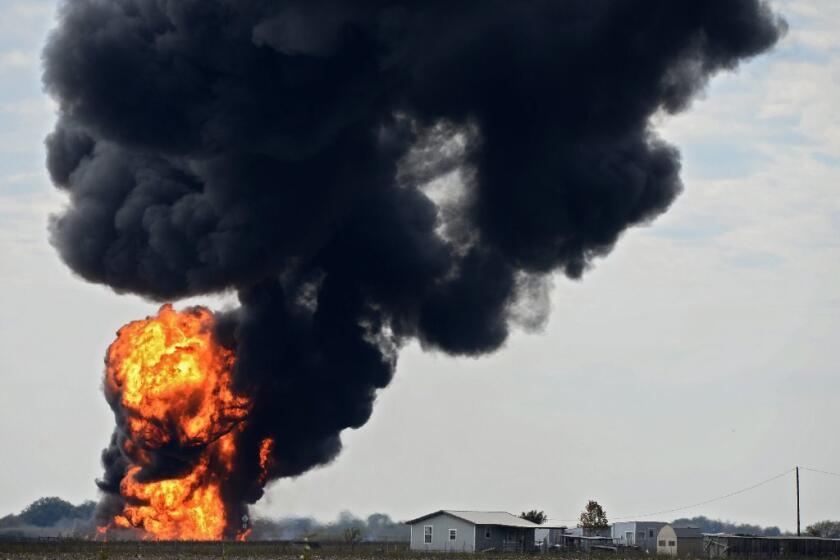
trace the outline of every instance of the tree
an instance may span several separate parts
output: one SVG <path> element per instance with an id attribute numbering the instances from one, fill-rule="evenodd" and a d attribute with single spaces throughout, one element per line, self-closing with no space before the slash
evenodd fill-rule
<path id="1" fill-rule="evenodd" d="M 608 527 L 609 523 L 605 512 L 601 505 L 600 506 L 596 500 L 589 500 L 583 512 L 581 513 L 578 527 L 592 529 L 602 529 Z"/>
<path id="2" fill-rule="evenodd" d="M 840 522 L 828 520 L 820 521 L 808 526 L 804 532 L 809 535 L 826 538 L 840 538 Z"/>
<path id="3" fill-rule="evenodd" d="M 357 527 L 349 527 L 344 530 L 344 539 L 346 543 L 353 545 L 361 540 L 362 536 L 361 529 Z"/>
<path id="4" fill-rule="evenodd" d="M 547 516 L 544 511 L 540 510 L 531 510 L 526 512 L 522 512 L 519 517 L 526 520 L 530 521 L 539 525 L 543 524 L 547 520 Z"/>
<path id="5" fill-rule="evenodd" d="M 32 525 L 40 527 L 47 527 L 52 526 L 62 519 L 75 517 L 76 508 L 72 504 L 57 497 L 45 497 L 37 500 L 25 508 L 18 517 L 20 521 L 24 524 Z"/>
<path id="6" fill-rule="evenodd" d="M 703 533 L 718 533 L 741 534 L 764 536 L 779 536 L 782 534 L 780 529 L 776 526 L 762 527 L 762 526 L 725 521 L 718 519 L 711 519 L 704 516 L 697 516 L 690 518 L 677 518 L 670 523 L 674 527 L 694 527 L 699 529 Z"/>

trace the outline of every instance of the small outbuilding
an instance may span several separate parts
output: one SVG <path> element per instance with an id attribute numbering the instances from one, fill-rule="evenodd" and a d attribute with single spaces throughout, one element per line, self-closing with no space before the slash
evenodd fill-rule
<path id="1" fill-rule="evenodd" d="M 705 534 L 704 539 L 704 549 L 708 558 L 767 557 L 779 557 L 783 556 L 792 557 L 835 557 L 840 556 L 840 539 L 833 539 L 805 536 L 800 537 L 792 536 L 777 536 L 773 537 L 765 536 L 720 534 Z"/>
<path id="2" fill-rule="evenodd" d="M 703 536 L 698 528 L 686 527 L 674 527 L 670 525 L 666 525 L 658 531 L 656 550 L 657 554 L 684 558 L 689 557 L 699 557 L 704 556 L 703 540 Z"/>
<path id="3" fill-rule="evenodd" d="M 600 550 L 608 550 L 614 552 L 618 549 L 614 544 L 611 537 L 601 536 L 587 536 L 582 534 L 564 533 L 557 536 L 557 543 L 549 548 L 552 550 L 563 550 L 571 552 L 576 552 L 589 553 Z"/>
<path id="4" fill-rule="evenodd" d="M 642 551 L 648 553 L 657 553 L 657 538 L 660 531 L 667 523 L 658 521 L 625 521 L 623 522 L 617 522 L 612 525 L 612 531 L 611 535 L 614 545 L 626 547 L 637 547 Z"/>
<path id="5" fill-rule="evenodd" d="M 531 552 L 535 547 L 535 530 L 541 526 L 507 512 L 466 511 L 454 510 L 440 510 L 406 522 L 411 527 L 410 547 L 412 551 L 443 552 L 479 552 L 484 551 L 507 552 Z"/>

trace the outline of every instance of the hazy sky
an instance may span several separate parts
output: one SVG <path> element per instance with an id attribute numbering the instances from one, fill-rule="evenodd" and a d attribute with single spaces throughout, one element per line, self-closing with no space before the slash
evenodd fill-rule
<path id="1" fill-rule="evenodd" d="M 786 0 L 772 3 L 789 21 L 790 32 L 773 52 L 713 80 L 706 95 L 685 114 L 656 123 L 661 135 L 682 150 L 686 190 L 669 212 L 647 227 L 634 229 L 579 283 L 556 277 L 550 322 L 543 334 L 516 333 L 499 353 L 480 359 L 459 359 L 423 352 L 414 344 L 402 353 L 394 383 L 380 394 L 372 419 L 362 430 L 344 432 L 345 451 L 331 466 L 271 486 L 257 513 L 333 518 L 344 509 L 362 515 L 381 511 L 402 519 L 436 509 L 544 509 L 557 522 L 574 519 L 588 498 L 598 498 L 611 517 L 632 516 L 696 503 L 743 488 L 799 465 L 840 473 L 840 241 L 840 8 L 835 0 Z M 48 0 L 1 0 L 0 5 L 0 395 L 0 516 L 47 494 L 72 500 L 95 499 L 100 453 L 114 425 L 101 391 L 103 353 L 120 325 L 155 311 L 157 305 L 84 283 L 69 272 L 47 242 L 46 219 L 64 203 L 47 178 L 42 140 L 52 127 L 55 105 L 41 92 L 39 51 L 52 21 L 55 2 Z M 658 517 L 664 519 L 702 514 L 793 529 L 796 521 L 792 474 L 736 497 Z M 802 523 L 840 516 L 840 478 L 808 472 L 802 478 Z"/>

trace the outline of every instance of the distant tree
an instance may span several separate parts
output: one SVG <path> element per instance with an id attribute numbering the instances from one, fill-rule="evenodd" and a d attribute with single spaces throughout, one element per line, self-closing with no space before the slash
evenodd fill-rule
<path id="1" fill-rule="evenodd" d="M 254 521 L 252 537 L 256 540 L 275 540 L 308 538 L 312 540 L 344 540 L 345 530 L 355 528 L 360 532 L 361 537 L 372 540 L 391 541 L 408 541 L 410 537 L 410 528 L 404 524 L 395 522 L 387 515 L 378 513 L 371 514 L 366 520 L 359 518 L 348 512 L 342 512 L 336 521 L 329 523 L 323 524 L 311 518 L 297 517 L 278 519 L 259 518 Z"/>
<path id="2" fill-rule="evenodd" d="M 344 541 L 352 545 L 353 545 L 361 540 L 362 534 L 361 529 L 357 527 L 349 527 L 344 530 Z"/>
<path id="3" fill-rule="evenodd" d="M 716 533 L 745 534 L 763 536 L 781 536 L 781 531 L 777 526 L 763 527 L 756 525 L 734 523 L 717 519 L 710 519 L 704 516 L 698 516 L 690 518 L 681 518 L 673 520 L 671 525 L 675 527 L 694 527 L 699 529 L 704 533 Z"/>
<path id="4" fill-rule="evenodd" d="M 96 502 L 89 500 L 75 507 L 74 517 L 80 519 L 92 519 L 96 508 Z"/>
<path id="5" fill-rule="evenodd" d="M 72 504 L 57 497 L 45 497 L 37 500 L 25 508 L 18 517 L 21 523 L 27 525 L 33 525 L 39 527 L 49 527 L 54 525 L 59 521 L 66 518 L 76 518 L 76 507 Z"/>
<path id="6" fill-rule="evenodd" d="M 541 525 L 547 520 L 547 516 L 544 511 L 540 510 L 531 510 L 526 512 L 522 512 L 519 517 L 537 524 Z"/>
<path id="7" fill-rule="evenodd" d="M 581 513 L 578 527 L 590 529 L 600 529 L 607 528 L 609 524 L 606 513 L 600 504 L 594 500 L 589 500 L 583 512 Z"/>
<path id="8" fill-rule="evenodd" d="M 809 535 L 826 538 L 840 538 L 840 522 L 828 520 L 820 521 L 808 526 L 805 531 Z"/>

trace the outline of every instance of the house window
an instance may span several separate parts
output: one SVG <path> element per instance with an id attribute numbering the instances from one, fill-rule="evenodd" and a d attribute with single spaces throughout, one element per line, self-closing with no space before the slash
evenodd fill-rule
<path id="1" fill-rule="evenodd" d="M 659 540 L 658 543 L 659 546 L 666 546 L 666 541 L 664 540 Z"/>
<path id="2" fill-rule="evenodd" d="M 491 529 L 490 527 L 486 527 L 485 529 L 484 536 L 485 539 L 491 539 Z"/>
<path id="3" fill-rule="evenodd" d="M 638 534 L 638 538 L 640 542 L 645 540 L 645 534 L 643 531 L 639 531 Z"/>
<path id="4" fill-rule="evenodd" d="M 654 533 L 653 529 L 650 529 L 649 532 L 649 536 L 650 538 L 654 538 Z"/>
<path id="5" fill-rule="evenodd" d="M 427 525 L 425 526 L 424 527 L 424 544 L 430 544 L 432 543 L 433 533 L 433 526 Z"/>
<path id="6" fill-rule="evenodd" d="M 676 546 L 676 545 L 675 541 L 668 541 L 668 546 Z"/>
<path id="7" fill-rule="evenodd" d="M 451 541 L 455 541 L 457 537 L 457 529 L 451 528 L 449 530 L 449 540 Z"/>

